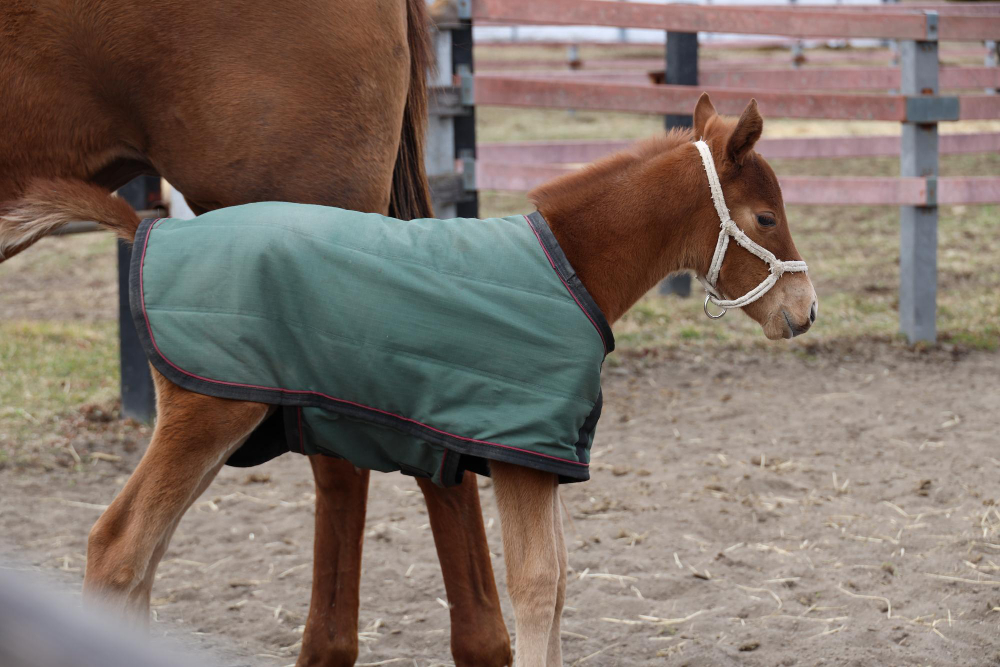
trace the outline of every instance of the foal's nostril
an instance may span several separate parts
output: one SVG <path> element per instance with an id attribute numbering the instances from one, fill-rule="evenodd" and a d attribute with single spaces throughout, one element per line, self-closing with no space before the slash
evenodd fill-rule
<path id="1" fill-rule="evenodd" d="M 815 322 L 817 315 L 818 309 L 818 305 L 816 301 L 814 301 L 811 306 L 810 313 L 810 321 L 811 323 Z"/>

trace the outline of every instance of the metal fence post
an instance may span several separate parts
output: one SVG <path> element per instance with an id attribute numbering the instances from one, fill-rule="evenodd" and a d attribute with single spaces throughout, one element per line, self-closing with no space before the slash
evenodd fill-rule
<path id="1" fill-rule="evenodd" d="M 155 414 L 155 393 L 147 359 L 132 320 L 129 302 L 129 270 L 132 250 L 131 245 L 119 240 L 118 245 L 119 327 L 122 416 L 144 422 L 151 422 Z M 148 210 L 157 205 L 161 198 L 159 176 L 139 176 L 118 190 L 118 194 L 136 210 Z"/>
<path id="2" fill-rule="evenodd" d="M 471 15 L 471 0 L 458 0 L 459 24 L 451 29 L 451 61 L 453 73 L 459 77 L 463 101 L 466 106 L 465 113 L 454 117 L 454 135 L 455 159 L 463 161 L 463 179 L 465 194 L 456 204 L 457 217 L 477 218 L 479 214 L 478 192 L 475 188 L 476 128 L 475 108 L 472 103 L 473 49 L 473 37 Z"/>
<path id="3" fill-rule="evenodd" d="M 433 32 L 434 47 L 437 66 L 429 81 L 430 108 L 425 162 L 431 187 L 436 216 L 441 218 L 458 217 L 478 217 L 478 195 L 475 184 L 476 135 L 475 130 L 475 113 L 472 96 L 473 48 L 471 14 L 471 0 L 459 0 L 456 4 L 457 16 L 442 17 Z M 456 174 L 456 161 L 461 161 L 463 169 L 462 175 Z"/>
<path id="4" fill-rule="evenodd" d="M 995 68 L 1000 66 L 1000 41 L 994 40 L 986 40 L 985 45 L 987 52 L 984 61 L 985 66 Z M 1000 88 L 988 87 L 984 90 L 986 94 L 996 94 L 1000 92 Z"/>
<path id="5" fill-rule="evenodd" d="M 926 120 L 909 113 L 902 125 L 900 167 L 902 177 L 922 177 L 927 179 L 927 197 L 924 206 L 902 206 L 900 212 L 900 281 L 899 304 L 900 329 L 911 343 L 918 341 L 934 341 L 936 337 L 937 239 L 938 210 L 936 192 L 936 181 L 938 173 L 938 126 L 932 115 Z M 908 40 L 899 42 L 901 61 L 901 93 L 908 96 L 938 96 L 939 66 L 937 33 L 938 17 L 937 12 L 927 12 L 927 40 Z"/>
<path id="6" fill-rule="evenodd" d="M 804 41 L 801 39 L 796 39 L 791 48 L 791 63 L 793 68 L 796 69 L 800 68 L 806 59 L 804 49 Z M 799 0 L 788 0 L 789 5 L 797 5 Z"/>
<path id="7" fill-rule="evenodd" d="M 451 55 L 451 31 L 439 26 L 434 29 L 432 35 L 437 67 L 432 71 L 428 82 L 430 102 L 425 158 L 425 166 L 431 186 L 433 203 L 436 217 L 451 218 L 456 216 L 454 196 L 450 192 L 451 188 L 445 179 L 453 175 L 455 170 L 455 156 L 453 118 L 451 111 L 457 96 L 452 88 Z M 446 98 L 453 104 L 445 104 Z"/>
<path id="8" fill-rule="evenodd" d="M 667 31 L 666 36 L 666 49 L 665 76 L 664 83 L 668 85 L 689 85 L 696 86 L 698 82 L 698 34 Z M 681 297 L 691 296 L 691 276 L 687 273 L 681 273 L 669 277 L 660 283 L 660 294 L 675 294 Z M 666 130 L 677 127 L 693 127 L 693 115 L 679 115 L 669 114 L 664 116 Z"/>

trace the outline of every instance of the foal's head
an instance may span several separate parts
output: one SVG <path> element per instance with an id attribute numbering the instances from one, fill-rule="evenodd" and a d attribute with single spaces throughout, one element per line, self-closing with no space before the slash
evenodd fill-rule
<path id="1" fill-rule="evenodd" d="M 694 113 L 694 130 L 676 130 L 643 142 L 538 187 L 528 195 L 547 220 L 579 276 L 612 323 L 669 272 L 690 268 L 710 284 L 715 302 L 742 309 L 761 325 L 768 339 L 788 338 L 805 332 L 816 318 L 816 295 L 790 235 L 777 177 L 764 159 L 753 150 L 764 124 L 753 100 L 737 121 L 720 118 L 707 95 L 701 96 Z M 738 240 L 730 239 L 717 272 L 712 269 L 723 223 L 713 198 L 724 199 L 729 212 L 726 227 Z M 705 157 L 719 177 L 722 196 L 712 194 Z M 694 143 L 700 137 L 706 145 Z"/>
<path id="2" fill-rule="evenodd" d="M 703 140 L 710 148 L 731 218 L 751 240 L 784 262 L 802 260 L 791 238 L 778 180 L 766 160 L 753 150 L 762 133 L 763 121 L 755 101 L 751 101 L 738 120 L 727 119 L 718 115 L 707 94 L 699 99 L 694 114 L 695 137 Z M 743 310 L 761 325 L 766 336 L 771 339 L 789 338 L 807 331 L 816 317 L 818 307 L 816 293 L 805 271 L 783 273 L 771 289 L 758 299 L 743 306 Z M 731 238 L 717 278 L 716 289 L 726 299 L 738 299 L 758 287 L 769 275 L 769 265 Z M 709 196 L 710 190 L 705 172 L 698 163 L 700 181 L 694 229 L 689 231 L 694 245 L 690 249 L 700 276 L 706 276 L 719 235 L 720 219 Z"/>

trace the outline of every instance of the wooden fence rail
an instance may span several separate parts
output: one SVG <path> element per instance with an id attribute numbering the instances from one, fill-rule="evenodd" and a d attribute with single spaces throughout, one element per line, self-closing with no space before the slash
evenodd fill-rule
<path id="1" fill-rule="evenodd" d="M 587 163 L 626 148 L 632 144 L 632 140 L 564 140 L 560 141 L 539 141 L 484 143 L 477 145 L 480 162 L 543 164 Z M 765 138 L 758 142 L 756 150 L 767 158 L 811 159 L 892 156 L 900 156 L 901 144 L 899 136 L 863 136 Z M 1000 133 L 943 134 L 939 140 L 939 153 L 944 154 L 962 154 L 1000 152 Z"/>
<path id="2" fill-rule="evenodd" d="M 991 120 L 1000 118 L 1000 95 L 992 94 L 980 94 L 976 95 L 965 95 L 959 96 L 960 104 L 959 118 L 962 120 Z"/>
<path id="3" fill-rule="evenodd" d="M 627 70 L 633 73 L 645 73 L 663 68 L 663 58 L 595 57 L 578 58 L 573 60 L 552 58 L 497 59 L 483 58 L 477 61 L 477 69 L 482 72 L 507 72 L 521 70 L 549 73 L 561 73 L 593 71 Z M 887 49 L 845 49 L 829 51 L 809 52 L 804 56 L 807 64 L 822 64 L 826 67 L 834 63 L 845 67 L 852 63 L 885 65 L 894 59 L 895 54 Z M 786 63 L 776 62 L 773 54 L 759 55 L 742 55 L 737 63 L 730 59 L 702 59 L 699 69 L 703 71 L 711 70 L 752 69 L 787 71 Z M 981 59 L 988 55 L 988 49 L 980 48 L 947 52 L 948 60 L 956 60 L 974 58 Z M 643 44 L 644 50 L 651 50 L 662 45 L 654 44 Z M 567 50 L 571 46 L 583 46 L 579 44 L 562 43 L 558 46 Z M 747 48 L 758 49 L 766 47 L 766 42 Z M 604 47 L 615 47 L 615 44 L 603 43 Z M 524 48 L 524 42 L 513 42 Z M 500 44 L 490 43 L 490 49 Z M 533 41 L 530 46 L 539 46 Z M 705 50 L 701 44 L 699 50 Z"/>
<path id="4" fill-rule="evenodd" d="M 846 177 L 780 176 L 779 180 L 785 204 L 925 206 L 935 196 L 938 204 L 971 204 L 1000 203 L 1000 177 L 925 178 L 917 177 Z M 476 184 L 479 189 L 488 190 L 525 192 L 561 175 L 574 171 L 575 167 L 556 164 L 495 163 L 479 161 L 476 166 Z"/>
<path id="5" fill-rule="evenodd" d="M 894 12 L 933 11 L 942 16 L 1000 16 L 1000 2 L 980 2 L 959 4 L 952 2 L 906 2 L 904 3 L 857 5 L 853 4 L 848 6 L 832 4 L 824 5 L 797 5 L 794 9 L 806 11 L 837 9 L 845 9 L 851 12 Z M 744 7 L 773 8 L 773 5 L 740 5 Z"/>
<path id="6" fill-rule="evenodd" d="M 736 88 L 745 90 L 802 91 L 883 91 L 898 90 L 901 84 L 901 74 L 898 68 L 887 67 L 803 68 L 782 67 L 734 69 L 703 65 L 698 70 L 699 85 L 711 88 Z M 514 78 L 613 83 L 639 85 L 665 83 L 665 71 L 662 63 L 658 62 L 644 69 L 633 63 L 631 67 L 620 69 L 548 69 L 494 70 L 490 75 Z M 1000 89 L 1000 68 L 985 66 L 941 68 L 941 89 L 964 90 Z"/>
<path id="7" fill-rule="evenodd" d="M 654 29 L 687 33 L 705 32 L 774 35 L 808 38 L 869 38 L 911 40 L 925 40 L 929 38 L 926 19 L 921 11 L 871 9 L 862 11 L 844 7 L 807 9 L 800 7 L 694 5 L 688 4 L 654 4 L 595 0 L 472 0 L 472 16 L 474 20 L 501 21 L 519 24 L 582 25 Z M 940 16 L 934 40 L 977 41 L 995 39 L 1000 33 L 1000 10 L 990 7 L 983 14 L 971 15 L 948 13 Z"/>
<path id="8" fill-rule="evenodd" d="M 683 86 L 640 84 L 621 84 L 602 81 L 575 81 L 551 78 L 531 78 L 504 76 L 493 74 L 476 74 L 475 79 L 475 104 L 481 105 L 614 111 L 656 115 L 690 113 L 702 91 L 708 92 L 721 113 L 739 115 L 749 98 L 756 98 L 765 116 L 787 118 L 812 118 L 846 120 L 916 121 L 912 105 L 913 95 L 899 94 L 792 92 L 710 86 Z M 972 94 L 940 98 L 940 114 L 933 121 L 992 119 L 1000 117 L 1000 95 Z"/>
<path id="9" fill-rule="evenodd" d="M 901 75 L 899 68 L 885 67 L 851 67 L 847 68 L 781 69 L 712 69 L 699 71 L 699 81 L 701 85 L 752 89 L 789 90 L 879 90 L 900 89 Z M 939 84 L 942 89 L 971 89 L 1000 88 L 1000 67 L 970 66 L 966 67 L 941 67 Z"/>

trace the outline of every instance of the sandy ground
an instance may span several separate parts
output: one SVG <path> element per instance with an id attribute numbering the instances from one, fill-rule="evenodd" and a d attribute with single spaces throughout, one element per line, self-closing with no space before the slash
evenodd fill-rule
<path id="1" fill-rule="evenodd" d="M 563 629 L 567 665 L 1000 665 L 1000 488 L 995 415 L 1000 405 L 1000 355 L 953 350 L 909 351 L 882 344 L 852 349 L 816 349 L 803 354 L 720 352 L 711 357 L 688 351 L 624 355 L 605 371 L 606 413 L 597 432 L 592 482 L 564 487 L 571 570 Z M 287 665 L 294 662 L 307 609 L 311 557 L 313 488 L 306 459 L 288 455 L 253 471 L 227 469 L 183 521 L 157 577 L 153 631 L 225 648 L 232 665 Z M 413 481 L 396 474 L 373 476 L 363 577 L 360 664 L 402 658 L 399 664 L 448 664 L 448 620 L 444 592 L 422 503 Z M 67 587 L 80 585 L 87 530 L 139 458 L 148 430 L 107 421 L 92 409 L 66 418 L 61 432 L 80 454 L 97 451 L 110 455 L 82 472 L 0 470 L 0 538 L 7 553 L 34 568 L 55 571 Z M 499 525 L 489 481 L 482 479 L 482 496 L 509 628 L 514 629 L 504 589 Z"/>

